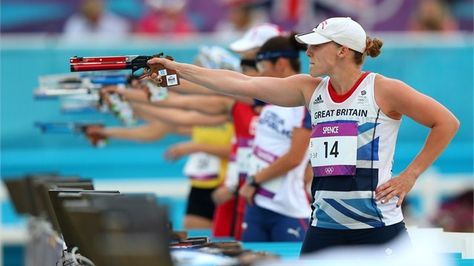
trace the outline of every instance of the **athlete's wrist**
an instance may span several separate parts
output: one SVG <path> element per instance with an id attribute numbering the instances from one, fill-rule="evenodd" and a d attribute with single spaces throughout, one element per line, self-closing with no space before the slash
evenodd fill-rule
<path id="1" fill-rule="evenodd" d="M 255 178 L 255 175 L 249 175 L 247 179 L 247 182 L 246 183 L 250 186 L 255 187 L 253 188 L 258 188 L 260 185 Z"/>
<path id="2" fill-rule="evenodd" d="M 419 176 L 421 173 L 421 171 L 408 168 L 407 169 L 403 171 L 400 175 L 403 176 L 416 180 Z"/>

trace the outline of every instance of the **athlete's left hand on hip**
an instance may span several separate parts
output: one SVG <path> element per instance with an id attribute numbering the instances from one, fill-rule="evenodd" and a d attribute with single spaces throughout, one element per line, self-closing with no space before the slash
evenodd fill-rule
<path id="1" fill-rule="evenodd" d="M 376 190 L 376 201 L 381 200 L 381 203 L 384 204 L 390 201 L 393 197 L 398 196 L 397 207 L 400 207 L 405 197 L 415 184 L 416 178 L 410 175 L 406 175 L 402 174 L 398 176 L 393 178 L 387 182 L 379 186 Z"/>

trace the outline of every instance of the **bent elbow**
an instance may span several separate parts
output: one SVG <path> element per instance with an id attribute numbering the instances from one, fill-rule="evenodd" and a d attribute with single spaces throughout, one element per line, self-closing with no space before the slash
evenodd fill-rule
<path id="1" fill-rule="evenodd" d="M 434 124 L 431 128 L 437 128 L 442 131 L 445 135 L 445 136 L 449 136 L 453 137 L 456 133 L 458 130 L 460 126 L 460 121 L 453 115 L 452 115 L 447 118 Z"/>
<path id="2" fill-rule="evenodd" d="M 454 115 L 451 123 L 451 127 L 453 134 L 453 135 L 459 130 L 460 126 L 460 122 Z"/>
<path id="3" fill-rule="evenodd" d="M 455 119 L 455 128 L 456 132 L 460 127 L 460 123 L 461 124 L 459 120 L 456 118 Z"/>

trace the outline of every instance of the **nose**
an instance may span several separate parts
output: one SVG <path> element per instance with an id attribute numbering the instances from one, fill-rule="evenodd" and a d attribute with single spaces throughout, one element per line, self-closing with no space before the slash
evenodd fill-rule
<path id="1" fill-rule="evenodd" d="M 305 53 L 308 57 L 311 57 L 310 45 L 308 45 L 308 46 Z"/>

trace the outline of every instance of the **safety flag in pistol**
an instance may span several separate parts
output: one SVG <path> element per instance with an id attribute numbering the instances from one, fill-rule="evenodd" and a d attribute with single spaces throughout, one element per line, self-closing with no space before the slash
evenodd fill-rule
<path id="1" fill-rule="evenodd" d="M 70 134 L 75 135 L 84 134 L 92 145 L 95 147 L 104 147 L 107 142 L 107 137 L 99 133 L 104 126 L 102 123 L 92 122 L 37 122 L 33 125 L 39 129 L 44 134 Z"/>

